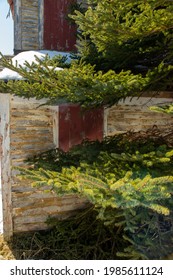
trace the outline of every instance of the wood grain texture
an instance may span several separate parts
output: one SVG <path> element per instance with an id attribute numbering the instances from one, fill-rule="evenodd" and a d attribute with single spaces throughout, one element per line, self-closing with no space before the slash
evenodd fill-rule
<path id="1" fill-rule="evenodd" d="M 153 112 L 148 107 L 152 106 L 170 102 L 173 102 L 173 98 L 169 97 L 165 98 L 166 97 L 155 97 L 151 98 L 146 96 L 147 97 L 133 98 L 127 98 L 124 102 L 120 102 L 117 104 L 106 110 L 105 115 L 106 113 L 105 127 L 104 131 L 107 136 L 114 135 L 121 133 L 124 133 L 128 131 L 135 131 L 133 132 L 148 130 L 155 126 L 162 130 L 167 129 L 169 126 L 172 130 L 173 122 L 173 116 L 162 113 Z"/>

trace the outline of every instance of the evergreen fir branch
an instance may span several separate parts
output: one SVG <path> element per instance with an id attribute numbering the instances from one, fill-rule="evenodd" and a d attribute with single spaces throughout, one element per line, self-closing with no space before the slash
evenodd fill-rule
<path id="1" fill-rule="evenodd" d="M 17 68 L 16 71 L 25 79 L 18 81 L 9 81 L 6 83 L 1 81 L 0 85 L 1 87 L 1 91 L 11 93 L 28 98 L 34 97 L 37 99 L 47 98 L 49 104 L 58 104 L 65 102 L 79 103 L 86 107 L 94 107 L 106 105 L 106 106 L 110 106 L 116 103 L 121 99 L 123 99 L 128 96 L 134 96 L 139 95 L 140 92 L 149 88 L 154 79 L 152 74 L 143 77 L 139 74 L 133 74 L 129 71 L 122 71 L 118 73 L 112 70 L 110 70 L 105 73 L 101 71 L 96 71 L 93 66 L 79 62 L 74 62 L 67 70 L 67 68 L 60 71 L 54 71 L 54 69 L 49 69 L 45 62 L 40 61 L 40 65 L 34 64 L 36 65 L 26 66 L 31 68 L 29 72 L 26 67 Z M 165 70 L 165 66 L 161 71 L 165 73 L 163 76 L 161 72 L 158 73 L 160 81 L 171 70 Z M 3 65 L 15 71 L 15 67 L 8 62 Z M 158 72 L 157 69 L 152 71 Z M 158 83 L 158 78 L 155 82 Z"/>
<path id="2" fill-rule="evenodd" d="M 96 207 L 101 207 L 105 208 L 110 207 L 124 209 L 139 207 L 141 206 L 149 208 L 163 214 L 170 212 L 166 207 L 159 205 L 161 199 L 169 199 L 171 196 L 168 189 L 166 188 L 167 184 L 173 183 L 173 177 L 155 178 L 153 179 L 149 177 L 143 179 L 138 181 L 132 179 L 128 179 L 130 175 L 128 175 L 114 183 L 113 187 L 106 184 L 99 179 L 93 177 L 82 173 L 79 171 L 75 170 L 77 175 L 72 174 L 70 169 L 65 170 L 60 174 L 57 173 L 56 179 L 50 170 L 49 174 L 41 169 L 37 171 L 33 171 L 33 179 L 32 176 L 32 171 L 25 173 L 25 178 L 40 182 L 38 183 L 39 186 L 42 180 L 44 185 L 48 185 L 55 190 L 58 195 L 60 187 L 61 192 L 67 193 L 79 193 L 83 198 L 83 196 L 90 200 L 90 202 L 95 204 Z M 155 202 L 158 201 L 157 207 Z M 37 184 L 34 183 L 35 187 Z M 161 182 L 159 185 L 159 181 Z"/>
<path id="3" fill-rule="evenodd" d="M 171 114 L 172 116 L 173 112 L 173 105 L 171 104 L 164 104 L 166 105 L 156 106 L 152 106 L 151 105 L 150 110 L 155 111 L 160 113 L 164 113 Z"/>

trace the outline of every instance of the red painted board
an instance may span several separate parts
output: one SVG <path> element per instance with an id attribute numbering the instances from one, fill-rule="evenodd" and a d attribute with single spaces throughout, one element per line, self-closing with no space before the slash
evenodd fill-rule
<path id="1" fill-rule="evenodd" d="M 97 140 L 102 140 L 103 138 L 103 124 L 104 120 L 103 119 L 104 115 L 103 108 L 98 108 L 100 109 L 89 110 L 91 111 L 86 111 L 83 120 L 83 129 L 85 132 L 85 139 L 94 140 L 99 139 Z"/>
<path id="2" fill-rule="evenodd" d="M 77 48 L 75 48 L 76 40 L 76 29 L 77 31 L 76 25 L 71 23 L 68 19 L 68 15 L 70 6 L 71 4 L 76 3 L 76 0 L 44 0 L 44 25 L 43 40 L 44 48 L 49 50 L 68 51 L 73 51 Z"/>
<path id="3" fill-rule="evenodd" d="M 103 117 L 104 113 L 103 108 L 96 109 L 88 111 L 83 111 L 79 105 L 75 105 L 68 104 L 64 105 L 60 105 L 59 108 L 59 146 L 62 150 L 67 151 L 72 147 L 75 145 L 80 144 L 84 139 L 93 140 L 100 140 L 100 142 L 103 138 Z"/>
<path id="4" fill-rule="evenodd" d="M 71 147 L 73 146 L 81 143 L 84 137 L 83 132 L 82 122 L 80 106 L 76 105 L 72 105 L 68 108 L 70 108 L 70 114 L 71 112 L 69 123 L 70 121 L 69 132 L 69 147 Z"/>
<path id="5" fill-rule="evenodd" d="M 60 107 L 59 105 L 59 148 L 65 151 L 68 151 L 70 147 L 69 145 L 69 141 L 70 135 L 69 137 L 70 123 L 69 121 L 70 117 L 70 110 L 69 106 L 65 105 L 61 105 Z"/>

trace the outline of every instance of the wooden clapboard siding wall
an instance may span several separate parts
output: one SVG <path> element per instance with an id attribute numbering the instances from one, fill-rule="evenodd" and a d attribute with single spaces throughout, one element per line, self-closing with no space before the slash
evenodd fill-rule
<path id="1" fill-rule="evenodd" d="M 61 110 L 56 106 L 40 106 L 44 101 L 41 102 L 34 99 L 26 100 L 6 94 L 0 94 L 0 136 L 2 144 L 1 148 L 2 158 L 2 185 L 4 225 L 4 235 L 7 239 L 15 232 L 38 230 L 45 229 L 48 227 L 46 223 L 48 216 L 55 216 L 61 219 L 68 217 L 87 205 L 87 201 L 80 199 L 76 196 L 66 196 L 60 199 L 53 192 L 45 192 L 46 186 L 41 189 L 33 189 L 30 182 L 25 180 L 19 181 L 17 176 L 18 171 L 13 168 L 19 166 L 27 167 L 25 159 L 46 150 L 62 145 L 61 140 L 63 129 L 60 129 Z M 144 131 L 155 126 L 159 128 L 162 132 L 173 127 L 173 117 L 162 113 L 151 112 L 148 106 L 160 104 L 167 102 L 173 102 L 172 93 L 160 93 L 157 97 L 145 96 L 138 98 L 127 98 L 124 102 L 120 102 L 116 105 L 104 110 L 104 136 L 113 135 L 129 131 Z"/>
<path id="2" fill-rule="evenodd" d="M 173 116 L 162 113 L 158 113 L 150 110 L 149 107 L 165 103 L 173 102 L 173 93 L 168 93 L 164 92 L 156 95 L 152 97 L 152 93 L 147 96 L 140 97 L 126 98 L 124 102 L 122 101 L 115 105 L 105 111 L 105 119 L 104 130 L 105 128 L 104 134 L 108 136 L 126 132 L 128 131 L 132 131 L 136 132 L 141 130 L 145 131 L 152 128 L 154 126 L 163 131 L 164 130 L 169 128 L 169 126 L 171 130 L 173 126 Z"/>
<path id="3" fill-rule="evenodd" d="M 28 50 L 33 50 L 42 49 L 43 47 L 43 8 L 44 0 L 15 0 L 14 5 L 14 52 L 17 53 L 21 51 Z"/>
<path id="4" fill-rule="evenodd" d="M 62 198 L 58 198 L 53 192 L 45 192 L 46 186 L 41 189 L 33 189 L 30 182 L 26 180 L 21 180 L 17 177 L 18 171 L 14 169 L 16 166 L 27 167 L 26 159 L 43 151 L 53 148 L 57 145 L 57 137 L 58 111 L 57 107 L 51 107 L 45 106 L 37 107 L 43 103 L 34 99 L 26 100 L 9 95 L 0 94 L 0 115 L 1 119 L 0 134 L 2 137 L 2 183 L 3 205 L 3 213 L 4 217 L 3 221 L 4 235 L 7 239 L 15 232 L 38 230 L 44 229 L 48 227 L 46 223 L 48 216 L 55 216 L 61 219 L 63 219 L 75 213 L 76 210 L 85 207 L 86 201 L 75 196 L 66 196 Z"/>

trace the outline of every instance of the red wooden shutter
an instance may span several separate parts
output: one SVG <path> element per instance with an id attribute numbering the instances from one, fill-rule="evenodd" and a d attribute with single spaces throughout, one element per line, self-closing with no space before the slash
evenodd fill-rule
<path id="1" fill-rule="evenodd" d="M 65 151 L 67 151 L 73 146 L 81 143 L 83 139 L 94 140 L 100 140 L 100 142 L 103 138 L 103 108 L 96 109 L 84 112 L 79 105 L 63 105 L 59 106 L 59 147 Z"/>
<path id="2" fill-rule="evenodd" d="M 67 17 L 69 12 L 70 5 L 76 2 L 76 0 L 44 0 L 44 33 L 43 38 L 44 44 L 44 48 L 50 50 L 67 51 L 71 51 L 75 50 L 76 36 L 76 26 L 69 21 Z"/>

